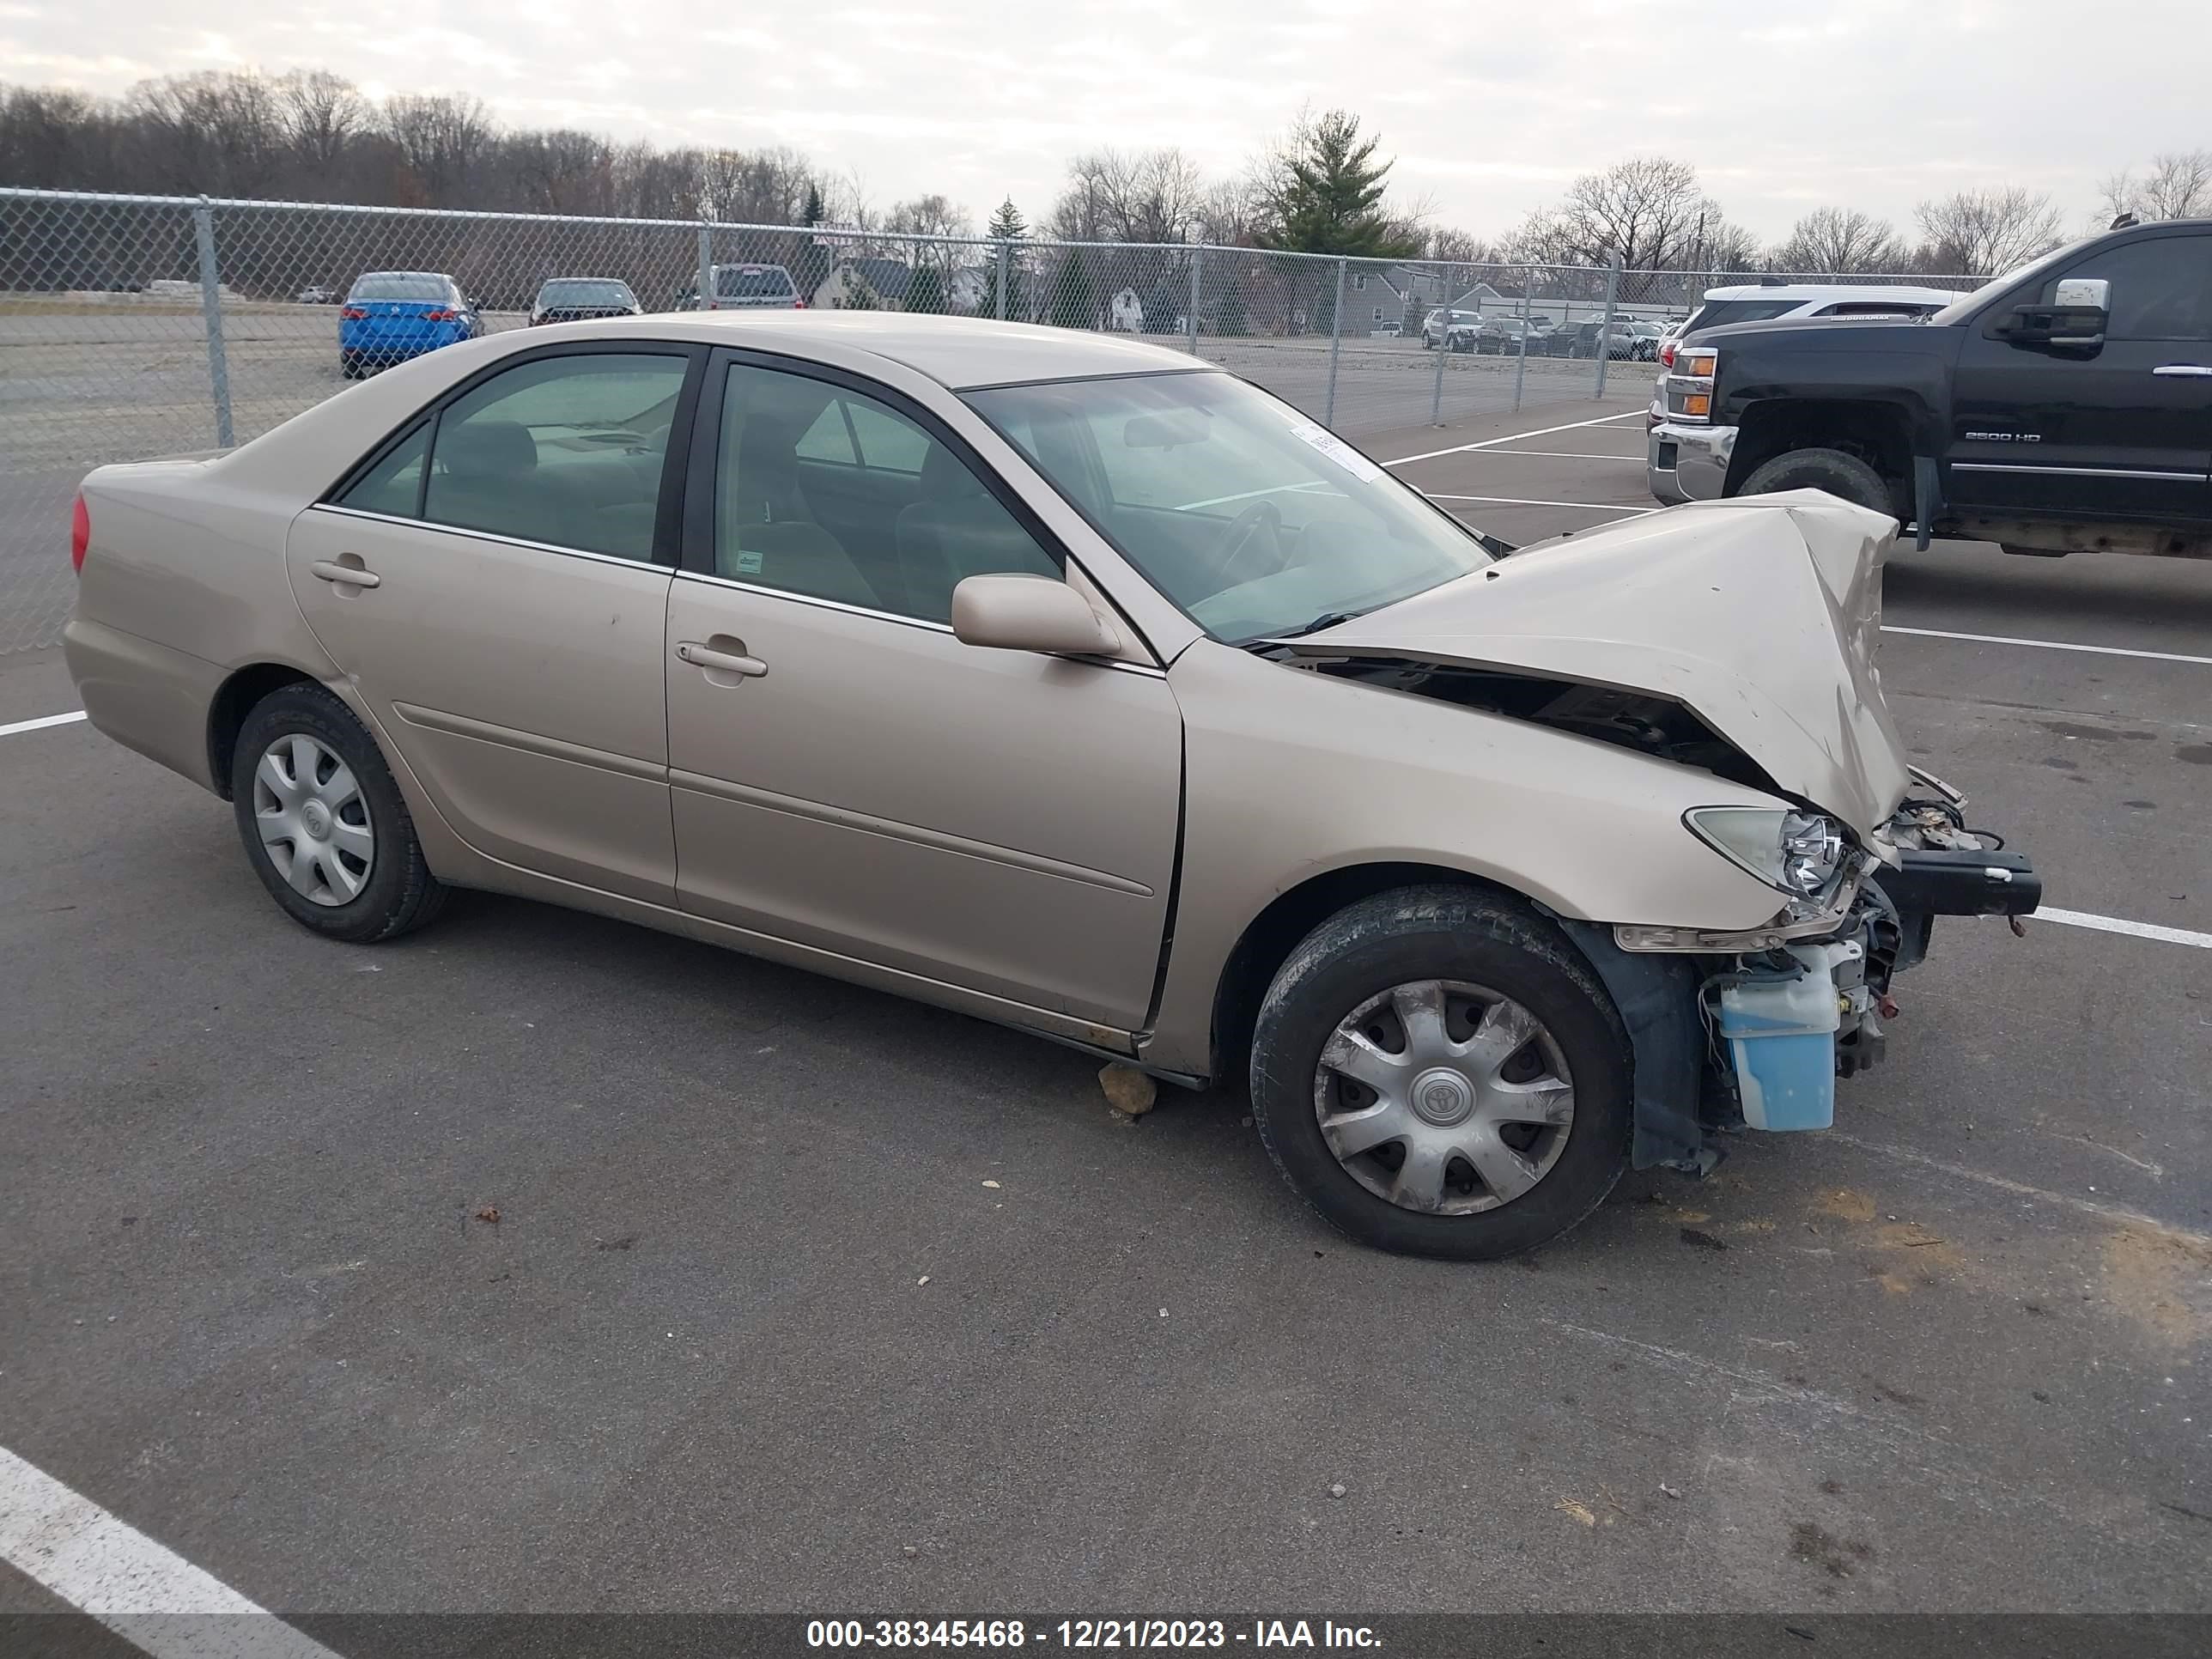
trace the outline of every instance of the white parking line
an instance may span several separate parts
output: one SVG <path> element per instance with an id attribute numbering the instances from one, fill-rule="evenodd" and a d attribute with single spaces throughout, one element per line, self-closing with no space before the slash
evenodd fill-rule
<path id="1" fill-rule="evenodd" d="M 0 1447 L 0 1559 L 156 1659 L 204 1659 L 217 1652 L 230 1659 L 334 1659 L 337 1656 L 156 1541 L 13 1453 Z M 212 1625 L 208 1615 L 246 1615 Z"/>
<path id="2" fill-rule="evenodd" d="M 83 710 L 56 715 L 52 715 L 0 726 L 0 736 L 11 735 L 83 720 L 88 718 Z"/>
<path id="3" fill-rule="evenodd" d="M 1612 455 L 1580 452 L 1529 451 L 1504 448 L 1496 448 L 1488 452 L 1484 459 L 1523 456 L 1550 459 L 1571 459 L 1580 460 L 1601 461 L 1625 465 L 1644 465 L 1647 459 L 1643 455 Z"/>
<path id="4" fill-rule="evenodd" d="M 1435 458 L 1492 448 L 1525 439 L 1548 435 L 1553 433 L 1586 428 L 1626 419 L 1643 419 L 1647 411 L 1637 410 L 1605 416 L 1513 434 L 1384 461 L 1382 465 L 1393 467 Z"/>
<path id="5" fill-rule="evenodd" d="M 2148 650 L 2010 636 L 1994 636 L 1946 630 L 1885 625 L 1882 631 L 1893 634 L 2108 655 L 2212 666 L 2212 657 Z"/>
<path id="6" fill-rule="evenodd" d="M 2212 950 L 2212 933 L 2205 933 L 2044 906 L 2033 913 L 2032 918 L 2068 926 L 2141 938 L 2162 942 Z"/>
<path id="7" fill-rule="evenodd" d="M 1638 515 L 1654 514 L 1662 510 L 1656 507 L 1613 506 L 1597 503 L 1451 494 L 1423 491 L 1430 500 L 1573 508 L 1597 512 Z"/>

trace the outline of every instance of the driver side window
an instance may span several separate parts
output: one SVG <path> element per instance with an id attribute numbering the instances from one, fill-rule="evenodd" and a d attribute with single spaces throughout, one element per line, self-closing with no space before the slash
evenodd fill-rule
<path id="1" fill-rule="evenodd" d="M 809 376 L 733 363 L 724 386 L 715 493 L 714 573 L 746 584 L 932 622 L 950 622 L 952 591 L 966 575 L 1024 573 L 1060 579 L 1062 564 L 988 489 L 963 456 L 890 403 Z"/>
<path id="2" fill-rule="evenodd" d="M 2212 338 L 2212 236 L 2184 234 L 2131 242 L 2091 255 L 2044 283 L 2037 296 L 2039 304 L 2054 304 L 2059 280 L 2101 277 L 2110 283 L 2106 338 L 2113 340 L 2202 340 Z"/>

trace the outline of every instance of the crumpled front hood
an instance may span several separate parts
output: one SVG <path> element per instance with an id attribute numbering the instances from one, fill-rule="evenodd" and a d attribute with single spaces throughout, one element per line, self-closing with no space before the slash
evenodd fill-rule
<path id="1" fill-rule="evenodd" d="M 1896 532 L 1893 520 L 1814 490 L 1799 491 L 1688 505 L 1528 550 L 1439 588 L 1289 643 L 1299 656 L 1389 658 L 1523 672 L 1665 696 L 1687 707 L 1784 788 L 1869 835 L 1888 818 L 1910 784 L 1906 751 L 1884 702 L 1874 657 L 1880 635 L 1880 569 Z"/>

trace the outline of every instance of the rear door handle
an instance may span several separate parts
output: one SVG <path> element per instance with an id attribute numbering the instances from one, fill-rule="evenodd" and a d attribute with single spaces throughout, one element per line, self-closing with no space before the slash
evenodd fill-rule
<path id="1" fill-rule="evenodd" d="M 2154 375 L 2160 377 L 2212 379 L 2212 365 L 2190 364 L 2185 363 L 2158 366 L 2151 371 Z"/>
<path id="2" fill-rule="evenodd" d="M 714 649 L 698 642 L 684 641 L 678 644 L 676 654 L 681 660 L 702 669 L 713 670 L 747 678 L 761 678 L 768 672 L 768 665 L 757 658 Z"/>
<path id="3" fill-rule="evenodd" d="M 310 566 L 312 574 L 327 582 L 349 585 L 364 588 L 374 588 L 380 586 L 380 577 L 359 566 L 326 561 L 315 561 Z"/>

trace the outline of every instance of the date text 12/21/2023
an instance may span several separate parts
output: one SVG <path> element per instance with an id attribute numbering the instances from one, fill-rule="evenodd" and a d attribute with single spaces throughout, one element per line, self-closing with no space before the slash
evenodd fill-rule
<path id="1" fill-rule="evenodd" d="M 1360 1649 L 1381 1646 L 1379 1636 L 1368 1626 L 1321 1620 L 1255 1620 L 1243 1626 L 1208 1619 L 1085 1619 L 1049 1621 L 1018 1620 L 811 1620 L 806 1626 L 806 1645 L 817 1649 L 907 1648 L 1019 1648 L 1030 1645 L 1078 1650 L 1219 1649 L 1235 1646 L 1261 1649 Z"/>

